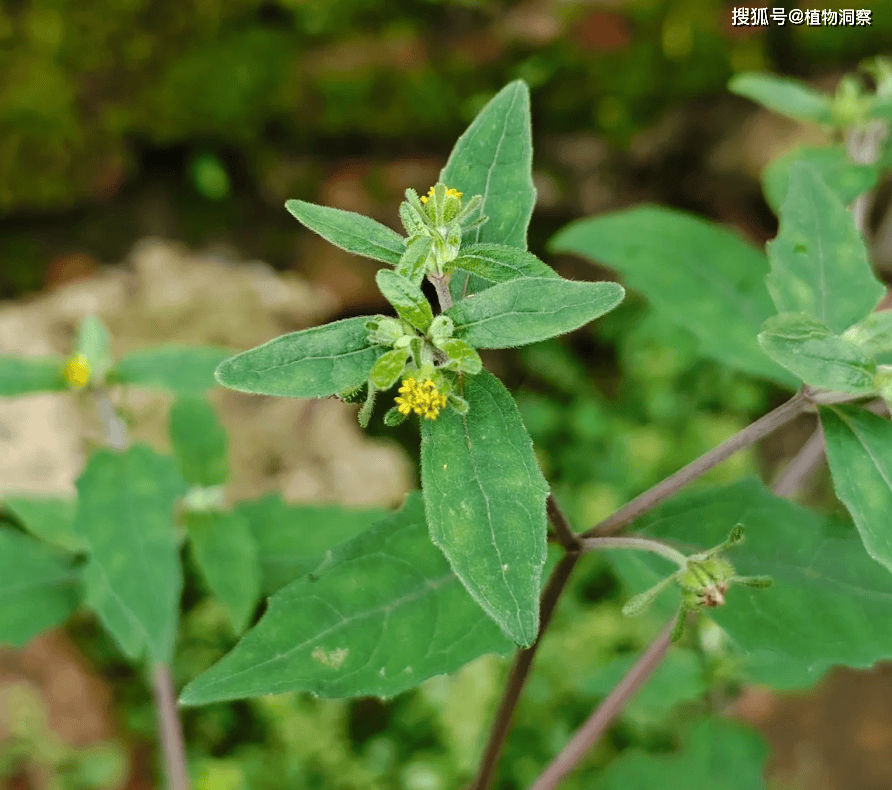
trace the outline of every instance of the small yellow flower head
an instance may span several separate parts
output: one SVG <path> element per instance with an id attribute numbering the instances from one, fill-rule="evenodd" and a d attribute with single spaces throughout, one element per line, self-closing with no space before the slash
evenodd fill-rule
<path id="1" fill-rule="evenodd" d="M 448 188 L 446 194 L 448 196 L 452 196 L 460 199 L 464 194 L 452 188 Z M 434 193 L 434 187 L 430 187 L 428 194 L 420 197 L 420 200 L 423 204 L 427 202 L 430 197 L 433 197 Z"/>
<path id="2" fill-rule="evenodd" d="M 400 395 L 395 398 L 395 402 L 400 413 L 407 415 L 412 412 L 427 419 L 436 419 L 441 409 L 445 407 L 447 402 L 446 396 L 437 390 L 436 386 L 432 380 L 417 381 L 411 377 L 404 379 L 399 391 Z"/>
<path id="3" fill-rule="evenodd" d="M 63 375 L 66 381 L 71 385 L 77 388 L 82 388 L 90 381 L 91 369 L 87 357 L 83 354 L 79 354 L 72 357 L 64 368 Z"/>

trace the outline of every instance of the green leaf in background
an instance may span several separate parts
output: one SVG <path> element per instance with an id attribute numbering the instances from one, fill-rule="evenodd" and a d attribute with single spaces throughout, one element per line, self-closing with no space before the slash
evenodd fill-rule
<path id="1" fill-rule="evenodd" d="M 623 299 L 625 292 L 620 285 L 610 282 L 579 282 L 555 278 L 522 278 L 497 284 L 483 292 L 457 302 L 444 313 L 455 322 L 455 336 L 478 348 L 502 348 L 519 346 L 536 342 L 575 330 L 616 307 Z"/>
<path id="2" fill-rule="evenodd" d="M 249 624 L 260 597 L 261 572 L 258 546 L 247 520 L 236 512 L 189 512 L 183 518 L 197 564 L 213 595 L 219 599 L 227 609 L 235 633 L 241 634 Z"/>
<path id="3" fill-rule="evenodd" d="M 689 732 L 679 753 L 670 755 L 647 754 L 637 750 L 626 750 L 602 772 L 593 783 L 585 786 L 591 790 L 628 790 L 640 788 L 659 788 L 665 790 L 759 790 L 765 787 L 762 778 L 763 765 L 768 755 L 767 747 L 756 733 L 737 723 L 714 717 L 700 722 Z"/>
<path id="4" fill-rule="evenodd" d="M 513 646 L 470 598 L 439 551 L 430 543 L 420 494 L 411 495 L 402 510 L 382 520 L 365 533 L 318 558 L 313 573 L 288 585 L 272 597 L 264 617 L 227 656 L 185 688 L 180 703 L 194 705 L 303 689 L 325 697 L 380 695 L 392 696 L 436 674 L 452 672 L 485 652 L 508 653 Z"/>
<path id="5" fill-rule="evenodd" d="M 730 588 L 725 605 L 708 612 L 747 656 L 746 670 L 751 679 L 783 689 L 812 685 L 831 665 L 839 664 L 862 668 L 892 657 L 892 587 L 888 571 L 869 556 L 856 529 L 850 522 L 827 518 L 769 492 L 757 479 L 745 479 L 734 484 L 681 495 L 637 523 L 644 525 L 643 534 L 669 541 L 685 552 L 702 550 L 722 542 L 733 524 L 744 523 L 747 540 L 727 555 L 740 575 L 771 575 L 775 584 L 769 589 L 751 590 L 740 585 Z M 641 551 L 628 558 L 640 569 L 647 569 L 647 577 L 636 580 L 636 584 L 653 584 L 665 575 L 665 563 Z M 629 592 L 640 592 L 638 585 Z"/>
<path id="6" fill-rule="evenodd" d="M 78 589 L 81 575 L 71 567 L 70 560 L 57 550 L 41 543 L 29 536 L 9 529 L 0 528 L 0 644 L 22 647 L 35 636 L 65 620 L 79 604 Z"/>
<path id="7" fill-rule="evenodd" d="M 440 182 L 463 193 L 465 200 L 479 194 L 484 198 L 480 213 L 490 218 L 485 224 L 469 232 L 464 240 L 468 244 L 486 242 L 526 249 L 528 227 L 536 199 L 536 192 L 532 179 L 532 139 L 529 88 L 521 79 L 508 84 L 484 107 L 457 141 L 440 176 Z M 455 275 L 449 285 L 455 299 L 488 287 L 488 282 L 469 275 Z"/>
<path id="8" fill-rule="evenodd" d="M 430 305 L 420 288 L 409 280 L 394 271 L 386 269 L 381 269 L 376 274 L 376 282 L 382 294 L 395 309 L 402 319 L 423 332 L 427 330 L 433 319 L 433 313 Z"/>
<path id="9" fill-rule="evenodd" d="M 359 316 L 280 336 L 264 344 L 227 359 L 218 366 L 215 376 L 220 384 L 231 389 L 249 393 L 300 398 L 321 398 L 361 385 L 366 381 L 381 349 L 370 345 L 366 327 L 367 317 Z"/>
<path id="10" fill-rule="evenodd" d="M 574 253 L 604 264 L 620 272 L 629 286 L 643 293 L 659 311 L 687 329 L 697 337 L 703 355 L 756 376 L 764 377 L 793 388 L 797 385 L 794 377 L 767 358 L 758 345 L 756 337 L 764 321 L 776 312 L 764 284 L 768 266 L 765 256 L 728 230 L 688 214 L 656 206 L 641 206 L 633 209 L 576 221 L 559 231 L 549 242 L 552 251 Z"/>
<path id="11" fill-rule="evenodd" d="M 804 313 L 784 313 L 767 319 L 758 338 L 759 343 L 770 357 L 790 370 L 808 384 L 814 387 L 854 394 L 868 394 L 877 390 L 872 380 L 877 370 L 876 363 L 853 342 L 845 338 L 833 334 L 823 323 Z"/>
<path id="12" fill-rule="evenodd" d="M 432 541 L 442 550 L 458 577 L 483 610 L 519 645 L 529 646 L 538 634 L 540 579 L 546 556 L 546 531 L 545 501 L 549 488 L 537 464 L 530 438 L 511 395 L 496 377 L 484 371 L 466 379 L 464 394 L 470 408 L 465 416 L 448 409 L 435 420 L 422 420 L 421 473 L 426 511 Z"/>
<path id="13" fill-rule="evenodd" d="M 860 195 L 873 187 L 876 183 L 878 176 L 878 166 L 855 163 L 850 159 L 844 145 L 836 145 L 825 147 L 804 147 L 793 150 L 775 160 L 763 170 L 761 178 L 763 190 L 767 201 L 776 214 L 779 214 L 788 191 L 792 170 L 796 162 L 803 161 L 816 169 L 827 186 L 843 204 L 848 205 Z"/>
<path id="14" fill-rule="evenodd" d="M 835 120 L 832 108 L 832 97 L 818 92 L 801 81 L 766 73 L 754 72 L 741 72 L 732 77 L 727 86 L 731 92 L 750 99 L 777 113 L 794 119 L 809 121 L 822 124 L 833 124 Z"/>
<path id="15" fill-rule="evenodd" d="M 824 432 L 827 456 L 837 496 L 844 503 L 861 535 L 866 550 L 874 559 L 892 572 L 892 529 L 889 524 L 892 511 L 892 424 L 884 418 L 853 406 L 820 407 L 819 412 Z"/>
<path id="16" fill-rule="evenodd" d="M 262 575 L 262 591 L 267 594 L 272 593 L 319 565 L 319 557 L 333 547 L 355 537 L 386 516 L 387 512 L 380 509 L 351 509 L 335 506 L 294 505 L 285 503 L 278 494 L 271 494 L 258 499 L 239 503 L 234 511 L 246 519 L 258 546 Z"/>
<path id="17" fill-rule="evenodd" d="M 35 393 L 67 391 L 69 387 L 63 376 L 66 361 L 60 357 L 0 357 L 0 397 L 11 397 Z"/>
<path id="18" fill-rule="evenodd" d="M 892 310 L 884 310 L 872 313 L 863 320 L 851 327 L 844 333 L 843 337 L 857 344 L 864 354 L 873 357 L 892 351 Z"/>
<path id="19" fill-rule="evenodd" d="M 433 246 L 433 238 L 429 236 L 422 236 L 409 243 L 399 262 L 396 272 L 416 286 L 420 286 L 426 274 L 426 264 Z"/>
<path id="20" fill-rule="evenodd" d="M 100 319 L 94 316 L 87 316 L 81 321 L 75 346 L 75 353 L 85 355 L 89 363 L 92 376 L 103 377 L 112 365 L 111 344 L 108 330 Z"/>
<path id="21" fill-rule="evenodd" d="M 74 522 L 76 503 L 74 498 L 40 497 L 32 495 L 3 494 L 0 500 L 0 506 L 17 520 L 32 534 L 44 541 L 67 551 L 76 552 L 83 551 L 86 547 L 86 539 L 74 532 Z"/>
<path id="22" fill-rule="evenodd" d="M 780 213 L 780 229 L 776 238 L 766 246 L 771 269 L 765 280 L 778 312 L 807 313 L 825 324 L 834 332 L 840 333 L 869 314 L 885 294 L 885 288 L 873 275 L 864 243 L 855 225 L 853 216 L 824 182 L 814 167 L 800 161 L 793 165 L 788 192 Z"/>
<path id="23" fill-rule="evenodd" d="M 555 271 L 536 256 L 524 249 L 493 243 L 483 243 L 466 246 L 462 248 L 458 257 L 450 264 L 456 268 L 494 283 L 506 282 L 521 277 L 560 277 Z"/>
<path id="24" fill-rule="evenodd" d="M 407 240 L 391 229 L 366 216 L 356 213 L 314 204 L 299 200 L 288 200 L 285 205 L 286 209 L 307 228 L 321 236 L 332 244 L 344 250 L 361 256 L 393 265 L 398 264 L 405 250 Z"/>
<path id="25" fill-rule="evenodd" d="M 97 614 L 101 623 L 112 636 L 124 655 L 133 662 L 139 659 L 145 651 L 147 640 L 146 631 L 135 615 L 112 590 L 103 567 L 91 557 L 84 569 L 85 604 Z"/>
<path id="26" fill-rule="evenodd" d="M 185 491 L 185 486 L 171 459 L 157 454 L 146 446 L 135 445 L 123 453 L 101 449 L 91 457 L 77 482 L 79 496 L 75 524 L 76 531 L 88 540 L 92 563 L 97 563 L 105 577 L 111 594 L 144 630 L 150 654 L 155 661 L 168 662 L 172 656 L 177 624 L 179 600 L 182 582 L 177 531 L 173 521 L 174 503 Z"/>
<path id="27" fill-rule="evenodd" d="M 213 407 L 206 400 L 195 398 L 180 398 L 173 404 L 169 416 L 169 432 L 176 462 L 182 477 L 191 485 L 211 486 L 224 484 L 228 475 L 227 438 L 225 430 L 220 423 Z"/>
<path id="28" fill-rule="evenodd" d="M 163 389 L 185 396 L 201 396 L 215 385 L 214 371 L 221 362 L 231 355 L 231 351 L 209 347 L 166 345 L 158 347 L 138 350 L 125 355 L 111 370 L 108 379 L 112 382 Z"/>

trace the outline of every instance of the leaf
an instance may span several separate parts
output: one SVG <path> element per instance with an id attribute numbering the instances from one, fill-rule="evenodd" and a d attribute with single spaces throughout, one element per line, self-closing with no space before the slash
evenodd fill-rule
<path id="1" fill-rule="evenodd" d="M 262 345 L 244 352 L 221 363 L 215 373 L 218 383 L 231 389 L 249 393 L 300 398 L 322 398 L 360 385 L 365 382 L 381 350 L 370 344 L 366 327 L 367 317 L 359 316 L 280 336 Z"/>
<path id="2" fill-rule="evenodd" d="M 386 390 L 393 386 L 400 377 L 404 369 L 409 356 L 409 349 L 407 347 L 393 349 L 383 354 L 374 365 L 370 374 L 370 380 L 378 390 Z"/>
<path id="3" fill-rule="evenodd" d="M 33 535 L 48 543 L 67 551 L 74 552 L 84 551 L 86 545 L 84 538 L 74 532 L 75 500 L 56 497 L 39 497 L 32 495 L 12 495 L 2 495 L 2 506 Z"/>
<path id="4" fill-rule="evenodd" d="M 423 332 L 427 330 L 433 319 L 433 314 L 429 303 L 420 288 L 404 277 L 393 271 L 381 268 L 376 274 L 376 281 L 382 294 L 395 309 L 402 319 Z"/>
<path id="5" fill-rule="evenodd" d="M 137 661 L 146 649 L 146 631 L 133 613 L 110 588 L 107 576 L 101 565 L 91 558 L 84 569 L 85 604 L 97 614 L 101 623 L 112 636 L 124 655 L 133 662 Z"/>
<path id="6" fill-rule="evenodd" d="M 554 270 L 534 255 L 526 250 L 501 244 L 484 243 L 470 245 L 462 248 L 459 255 L 451 264 L 456 268 L 495 283 L 510 281 L 519 277 L 560 277 Z"/>
<path id="7" fill-rule="evenodd" d="M 454 364 L 457 370 L 474 375 L 478 374 L 482 369 L 482 361 L 476 350 L 464 341 L 456 338 L 450 338 L 438 344 L 440 349 L 449 357 L 450 363 Z"/>
<path id="8" fill-rule="evenodd" d="M 775 580 L 772 588 L 753 590 L 736 584 L 729 589 L 725 606 L 710 610 L 710 614 L 747 656 L 747 670 L 752 679 L 783 689 L 810 685 L 835 663 L 862 668 L 892 657 L 892 587 L 887 570 L 870 558 L 852 524 L 824 517 L 770 493 L 758 480 L 746 479 L 734 484 L 681 495 L 640 521 L 643 534 L 670 541 L 687 554 L 722 543 L 731 525 L 743 522 L 747 531 L 747 541 L 726 554 L 740 575 L 770 575 Z M 633 553 L 636 566 L 648 569 L 648 576 L 638 583 L 648 584 L 664 576 L 664 565 L 642 552 Z"/>
<path id="9" fill-rule="evenodd" d="M 406 239 L 391 229 L 366 216 L 356 213 L 314 204 L 299 200 L 288 200 L 285 205 L 286 209 L 307 228 L 321 236 L 332 244 L 348 252 L 393 265 L 397 265 L 405 249 Z"/>
<path id="10" fill-rule="evenodd" d="M 482 292 L 458 302 L 444 312 L 455 322 L 455 336 L 478 348 L 505 348 L 533 343 L 574 330 L 616 307 L 623 299 L 625 291 L 619 284 L 608 282 L 577 282 L 561 279 L 525 277 L 496 285 Z"/>
<path id="11" fill-rule="evenodd" d="M 758 735 L 740 724 L 714 717 L 698 722 L 687 735 L 684 746 L 680 752 L 669 755 L 648 754 L 635 749 L 625 751 L 602 772 L 594 782 L 585 786 L 593 790 L 628 790 L 632 788 L 664 788 L 668 790 L 690 790 L 704 788 L 711 790 L 758 790 L 765 787 L 762 777 L 763 765 L 768 755 L 767 747 Z"/>
<path id="12" fill-rule="evenodd" d="M 512 646 L 466 593 L 442 556 L 429 542 L 421 497 L 411 494 L 402 510 L 381 521 L 365 533 L 337 547 L 318 560 L 315 572 L 288 585 L 272 597 L 262 619 L 225 658 L 185 687 L 180 704 L 193 705 L 303 689 L 325 697 L 380 695 L 390 697 L 436 674 L 452 672 L 485 652 L 507 653 Z"/>
<path id="13" fill-rule="evenodd" d="M 807 313 L 825 324 L 833 331 L 839 333 L 867 316 L 885 294 L 885 288 L 873 275 L 863 241 L 855 226 L 853 216 L 825 184 L 816 170 L 804 162 L 798 162 L 793 165 L 789 189 L 780 214 L 780 230 L 777 237 L 766 246 L 772 271 L 766 277 L 766 285 L 779 312 L 800 312 Z"/>
<path id="14" fill-rule="evenodd" d="M 877 370 L 875 361 L 863 353 L 855 343 L 845 338 L 832 334 L 824 324 L 803 313 L 784 313 L 768 319 L 758 337 L 759 343 L 770 357 L 790 370 L 810 386 L 853 394 L 868 394 L 877 390 L 872 380 Z"/>
<path id="15" fill-rule="evenodd" d="M 225 430 L 219 421 L 213 407 L 204 399 L 181 398 L 172 406 L 169 416 L 169 431 L 175 459 L 180 473 L 187 482 L 193 485 L 212 486 L 224 484 L 228 475 L 227 438 Z"/>
<path id="16" fill-rule="evenodd" d="M 628 286 L 642 292 L 658 310 L 695 335 L 703 355 L 744 371 L 792 387 L 796 386 L 795 378 L 765 356 L 755 339 L 764 321 L 776 312 L 763 282 L 769 266 L 765 257 L 729 231 L 688 214 L 656 206 L 645 206 L 577 221 L 560 230 L 549 242 L 550 250 L 578 254 L 609 266 L 622 274 Z"/>
<path id="17" fill-rule="evenodd" d="M 864 354 L 872 357 L 892 351 L 892 310 L 884 310 L 871 313 L 863 320 L 851 327 L 842 336 L 858 345 Z"/>
<path id="18" fill-rule="evenodd" d="M 215 386 L 214 375 L 215 368 L 232 353 L 228 350 L 208 347 L 167 345 L 158 347 L 138 350 L 123 357 L 109 373 L 109 380 L 113 382 L 168 390 L 180 395 L 201 396 L 208 390 Z"/>
<path id="19" fill-rule="evenodd" d="M 429 236 L 422 236 L 409 243 L 400 259 L 396 272 L 416 286 L 420 286 L 427 272 L 426 265 L 433 246 L 433 238 Z"/>
<path id="20" fill-rule="evenodd" d="M 197 564 L 213 595 L 219 599 L 227 609 L 235 633 L 240 634 L 249 625 L 260 596 L 261 573 L 258 547 L 247 520 L 236 512 L 191 512 L 184 515 L 185 525 Z"/>
<path id="21" fill-rule="evenodd" d="M 836 145 L 825 147 L 804 147 L 796 149 L 778 158 L 763 170 L 761 178 L 764 193 L 767 201 L 776 214 L 780 212 L 788 191 L 793 167 L 797 161 L 803 161 L 815 168 L 827 186 L 843 204 L 848 205 L 860 195 L 874 187 L 878 177 L 878 169 L 875 165 L 861 164 L 852 162 L 844 146 Z"/>
<path id="22" fill-rule="evenodd" d="M 0 529 L 0 644 L 22 647 L 35 636 L 65 620 L 78 605 L 79 573 L 71 567 L 70 560 L 55 549 L 40 543 L 31 537 L 9 529 Z"/>
<path id="23" fill-rule="evenodd" d="M 472 597 L 509 637 L 522 647 L 532 644 L 538 632 L 540 579 L 546 552 L 545 500 L 549 488 L 538 466 L 530 439 L 513 398 L 498 379 L 486 371 L 466 379 L 464 394 L 470 408 L 464 417 L 449 409 L 433 421 L 422 421 L 421 474 L 427 518 L 432 541 L 440 548 Z"/>
<path id="24" fill-rule="evenodd" d="M 91 457 L 77 483 L 79 496 L 75 522 L 75 530 L 88 540 L 91 557 L 105 576 L 110 593 L 116 601 L 144 630 L 150 654 L 155 661 L 168 662 L 172 656 L 177 624 L 179 600 L 182 582 L 179 558 L 179 542 L 173 519 L 173 504 L 185 492 L 185 486 L 171 459 L 157 454 L 146 446 L 135 445 L 123 453 L 101 449 Z"/>
<path id="25" fill-rule="evenodd" d="M 528 227 L 536 199 L 536 192 L 532 178 L 532 139 L 529 88 L 523 80 L 515 80 L 506 86 L 488 102 L 457 141 L 440 176 L 440 181 L 462 193 L 465 201 L 478 194 L 484 198 L 479 214 L 489 218 L 485 224 L 469 232 L 464 240 L 468 245 L 486 242 L 526 249 Z M 488 283 L 477 278 L 459 275 L 452 278 L 450 285 L 454 298 L 486 288 Z"/>
<path id="26" fill-rule="evenodd" d="M 827 457 L 837 495 L 849 511 L 870 556 L 892 572 L 892 531 L 889 527 L 889 516 L 892 511 L 892 425 L 886 419 L 854 406 L 820 407 L 819 411 L 825 437 Z"/>
<path id="27" fill-rule="evenodd" d="M 824 124 L 834 124 L 835 120 L 830 97 L 813 89 L 801 81 L 766 73 L 752 72 L 740 72 L 730 79 L 728 87 L 731 92 L 750 99 L 779 114 L 795 119 Z"/>
<path id="28" fill-rule="evenodd" d="M 255 500 L 238 503 L 234 512 L 245 518 L 257 543 L 262 573 L 262 591 L 268 594 L 276 591 L 319 564 L 319 556 L 335 546 L 359 535 L 385 516 L 387 511 L 376 509 L 355 510 L 334 506 L 293 505 L 284 503 L 278 495 L 274 494 Z"/>
<path id="29" fill-rule="evenodd" d="M 65 360 L 59 357 L 0 357 L 0 397 L 10 397 L 45 392 L 57 392 L 69 390 L 63 375 Z"/>
<path id="30" fill-rule="evenodd" d="M 94 316 L 87 316 L 81 321 L 78 332 L 78 337 L 75 345 L 76 353 L 85 355 L 94 375 L 102 376 L 112 366 L 111 342 L 107 328 L 99 318 Z"/>

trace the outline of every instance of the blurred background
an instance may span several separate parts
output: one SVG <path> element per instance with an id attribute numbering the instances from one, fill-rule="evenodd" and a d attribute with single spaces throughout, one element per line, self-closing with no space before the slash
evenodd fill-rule
<path id="1" fill-rule="evenodd" d="M 540 197 L 530 230 L 530 248 L 569 278 L 596 279 L 615 276 L 580 260 L 545 255 L 545 241 L 569 220 L 650 201 L 685 209 L 726 224 L 759 246 L 776 233 L 776 223 L 757 182 L 763 166 L 796 145 L 829 140 L 823 131 L 779 118 L 726 91 L 727 79 L 740 70 L 773 70 L 830 90 L 865 57 L 890 53 L 892 2 L 861 0 L 872 12 L 871 27 L 731 26 L 732 3 L 721 0 L 277 0 L 91 0 L 3 0 L 0 4 L 0 300 L 0 346 L 27 354 L 22 310 L 73 323 L 86 304 L 120 316 L 129 310 L 86 295 L 111 272 L 127 272 L 120 294 L 138 291 L 168 311 L 137 331 L 122 318 L 115 330 L 145 344 L 170 339 L 248 346 L 322 320 L 388 310 L 374 286 L 375 264 L 343 253 L 303 229 L 282 207 L 286 199 L 298 198 L 359 212 L 399 229 L 397 207 L 407 186 L 423 192 L 434 183 L 457 136 L 492 95 L 512 78 L 526 79 L 532 91 L 535 181 Z M 772 387 L 699 358 L 696 341 L 633 294 L 620 309 L 562 341 L 486 356 L 485 363 L 515 390 L 545 472 L 577 528 L 584 528 L 751 421 L 784 397 Z M 450 678 L 437 678 L 393 700 L 322 701 L 295 695 L 186 711 L 185 720 L 197 790 L 283 790 L 293 788 L 455 789 L 471 778 L 508 664 L 486 656 Z M 699 711 L 720 711 L 757 726 L 772 746 L 766 777 L 773 789 L 871 790 L 892 784 L 892 668 L 834 673 L 805 696 L 779 695 L 741 685 L 732 655 L 679 652 L 565 787 L 593 787 L 600 768 L 628 747 L 670 753 Z M 0 684 L 17 690 L 0 727 L 0 788 L 154 788 L 154 717 L 145 685 L 88 616 L 22 651 L 0 652 Z M 557 751 L 660 625 L 654 620 L 625 621 L 619 611 L 625 597 L 607 561 L 592 556 L 579 570 L 542 651 L 508 743 L 498 788 L 525 788 Z M 321 449 L 283 487 L 284 450 L 233 449 L 247 468 L 264 467 L 265 482 L 241 478 L 243 496 L 281 489 L 292 500 L 392 506 L 413 483 L 417 428 L 384 429 L 376 417 L 369 448 L 345 439 L 338 452 L 367 457 L 367 468 L 395 470 L 359 502 L 340 456 L 324 459 L 334 481 L 317 474 Z M 187 588 L 178 677 L 191 678 L 234 644 L 222 615 L 194 584 Z M 231 323 L 183 335 L 188 315 L 243 313 L 246 295 L 233 287 L 208 306 L 203 267 L 217 263 L 255 273 L 250 330 Z M 779 461 L 793 455 L 814 427 L 806 417 L 760 451 L 741 454 L 714 472 L 706 482 L 730 481 L 749 471 L 770 479 Z M 823 472 L 805 496 L 812 504 L 835 509 Z M 325 403 L 331 420 L 353 420 L 351 405 Z M 271 406 L 258 417 L 273 435 L 282 413 Z M 71 770 L 62 768 L 54 737 L 72 746 Z M 242 440 L 259 446 L 259 423 Z M 228 417 L 231 430 L 249 417 L 245 412 Z M 816 0 L 802 8 L 839 8 Z"/>

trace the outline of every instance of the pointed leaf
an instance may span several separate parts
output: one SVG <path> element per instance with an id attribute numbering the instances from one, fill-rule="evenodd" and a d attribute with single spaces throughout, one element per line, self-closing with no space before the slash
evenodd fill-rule
<path id="1" fill-rule="evenodd" d="M 857 345 L 848 339 L 832 334 L 824 324 L 803 313 L 784 313 L 767 320 L 758 338 L 760 345 L 770 357 L 790 370 L 810 386 L 853 394 L 868 394 L 876 390 L 873 380 L 876 370 L 876 363 L 861 351 Z"/>
<path id="2" fill-rule="evenodd" d="M 271 598 L 266 614 L 231 653 L 185 688 L 180 703 L 191 705 L 305 689 L 326 697 L 394 695 L 434 675 L 451 672 L 485 652 L 507 653 L 512 646 L 479 609 L 450 570 L 441 553 L 430 544 L 420 495 L 411 495 L 402 510 L 379 522 L 367 532 L 327 553 L 310 575 L 294 581 Z"/>
<path id="3" fill-rule="evenodd" d="M 409 356 L 409 348 L 398 348 L 387 352 L 380 357 L 375 364 L 370 374 L 370 379 L 377 389 L 386 390 L 393 386 L 399 379 L 404 369 Z"/>
<path id="4" fill-rule="evenodd" d="M 258 548 L 247 520 L 236 512 L 190 512 L 183 516 L 187 532 L 197 564 L 212 594 L 218 598 L 227 609 L 234 632 L 241 634 L 249 624 L 260 597 L 261 572 Z"/>
<path id="5" fill-rule="evenodd" d="M 892 424 L 879 416 L 853 406 L 819 408 L 826 444 L 827 456 L 836 492 L 850 513 L 870 556 L 892 571 L 892 530 L 889 525 L 892 511 Z"/>
<path id="6" fill-rule="evenodd" d="M 0 397 L 12 397 L 34 393 L 67 391 L 68 386 L 63 376 L 65 360 L 60 357 L 0 357 Z"/>
<path id="7" fill-rule="evenodd" d="M 780 213 L 780 230 L 777 237 L 766 246 L 772 271 L 766 276 L 766 285 L 779 312 L 804 312 L 821 321 L 834 332 L 841 332 L 870 313 L 885 293 L 885 289 L 872 273 L 864 243 L 855 226 L 853 216 L 827 186 L 813 167 L 801 161 L 793 165 L 788 192 Z"/>
<path id="8" fill-rule="evenodd" d="M 207 347 L 167 345 L 154 348 L 143 349 L 132 352 L 121 359 L 109 373 L 109 380 L 113 382 L 168 390 L 181 395 L 201 396 L 215 385 L 214 372 L 217 366 L 231 354 L 229 350 Z"/>
<path id="9" fill-rule="evenodd" d="M 396 272 L 416 286 L 420 286 L 427 272 L 426 265 L 433 246 L 433 238 L 429 236 L 422 236 L 408 244 L 405 251 L 401 257 Z"/>
<path id="10" fill-rule="evenodd" d="M 77 606 L 79 601 L 78 591 L 80 574 L 72 568 L 70 560 L 57 550 L 41 543 L 29 536 L 12 530 L 0 528 L 0 644 L 22 647 L 35 636 L 65 620 Z"/>
<path id="11" fill-rule="evenodd" d="M 301 398 L 322 398 L 365 383 L 381 349 L 370 344 L 366 327 L 367 317 L 359 316 L 284 335 L 222 362 L 215 373 L 217 381 L 228 388 L 249 393 Z"/>
<path id="12" fill-rule="evenodd" d="M 310 203 L 300 200 L 288 200 L 285 205 L 286 209 L 307 228 L 321 236 L 332 244 L 346 251 L 368 258 L 397 266 L 405 249 L 405 239 L 393 230 L 370 218 L 356 213 Z"/>
<path id="13" fill-rule="evenodd" d="M 76 503 L 74 499 L 11 494 L 3 496 L 0 502 L 3 508 L 21 523 L 23 527 L 42 541 L 71 552 L 83 551 L 86 547 L 86 539 L 74 532 L 74 522 Z"/>
<path id="14" fill-rule="evenodd" d="M 873 357 L 892 351 L 892 310 L 884 310 L 872 313 L 863 320 L 848 329 L 842 336 L 857 344 L 865 355 Z"/>
<path id="15" fill-rule="evenodd" d="M 124 655 L 133 662 L 142 657 L 147 645 L 147 632 L 135 615 L 112 590 L 104 569 L 95 559 L 91 558 L 84 569 L 85 604 L 97 614 L 101 623 L 112 636 Z"/>
<path id="16" fill-rule="evenodd" d="M 744 371 L 792 387 L 796 386 L 795 378 L 766 357 L 755 339 L 764 321 L 776 312 L 764 284 L 768 264 L 765 256 L 725 229 L 688 214 L 656 206 L 645 206 L 577 221 L 560 230 L 548 245 L 553 251 L 572 252 L 609 266 L 622 274 L 628 286 L 642 292 L 659 311 L 687 329 L 697 337 L 703 355 Z"/>
<path id="17" fill-rule="evenodd" d="M 518 645 L 530 646 L 538 634 L 540 578 L 546 555 L 545 499 L 549 489 L 537 464 L 532 445 L 513 398 L 497 378 L 485 371 L 466 379 L 464 395 L 470 407 L 464 417 L 449 409 L 435 420 L 422 422 L 421 471 L 427 518 L 432 541 L 441 548 L 456 574 L 479 605 Z"/>
<path id="18" fill-rule="evenodd" d="M 76 531 L 87 538 L 92 561 L 98 564 L 115 599 L 145 631 L 150 654 L 155 661 L 165 662 L 171 659 L 176 632 L 179 599 L 182 581 L 179 559 L 179 542 L 173 519 L 173 504 L 185 492 L 185 486 L 171 459 L 157 454 L 145 446 L 135 445 L 124 453 L 102 450 L 92 456 L 77 483 L 79 496 L 75 524 Z"/>
<path id="19" fill-rule="evenodd" d="M 595 283 L 570 281 L 558 278 L 522 278 L 500 284 L 456 303 L 445 312 L 455 323 L 455 336 L 478 348 L 507 348 L 532 343 L 572 331 L 616 307 L 624 297 L 624 289 L 616 283 L 604 282 Z"/>
<path id="20" fill-rule="evenodd" d="M 775 112 L 791 118 L 825 124 L 833 124 L 835 119 L 832 109 L 831 97 L 815 90 L 801 81 L 766 73 L 752 72 L 742 72 L 735 75 L 729 82 L 728 88 L 731 92 L 750 99 Z"/>
<path id="21" fill-rule="evenodd" d="M 223 484 L 228 476 L 227 437 L 213 407 L 204 399 L 181 398 L 172 407 L 169 416 L 169 432 L 179 470 L 184 479 L 192 485 L 211 486 Z"/>
<path id="22" fill-rule="evenodd" d="M 404 277 L 393 271 L 381 268 L 376 274 L 376 281 L 382 294 L 395 309 L 402 319 L 423 332 L 427 330 L 433 319 L 433 313 L 429 303 L 420 288 Z"/>
<path id="23" fill-rule="evenodd" d="M 520 277 L 549 277 L 556 278 L 560 277 L 554 270 L 534 255 L 526 250 L 501 244 L 484 243 L 470 245 L 461 249 L 460 254 L 452 263 L 455 268 L 478 276 L 493 283 L 505 282 Z"/>

